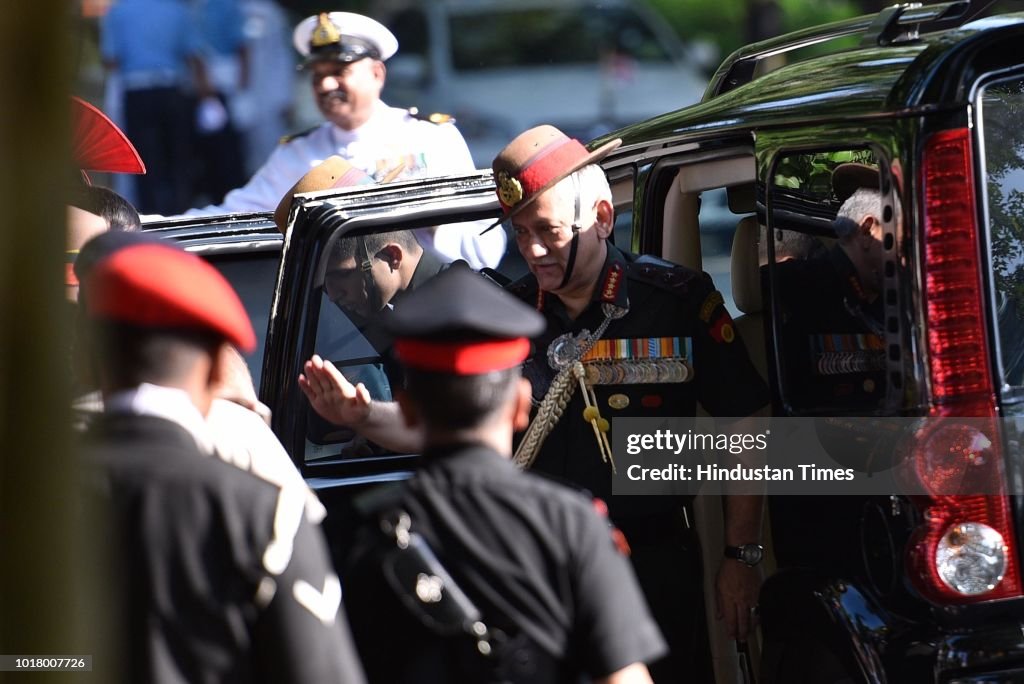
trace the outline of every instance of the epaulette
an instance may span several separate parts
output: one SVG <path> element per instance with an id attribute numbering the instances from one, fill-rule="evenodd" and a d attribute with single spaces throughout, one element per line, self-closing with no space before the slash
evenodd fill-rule
<path id="1" fill-rule="evenodd" d="M 429 113 L 431 114 L 421 113 L 417 107 L 412 107 L 407 110 L 411 116 L 419 120 L 428 122 L 439 125 L 449 123 L 454 123 L 455 119 L 452 115 L 439 112 Z"/>
<path id="2" fill-rule="evenodd" d="M 656 257 L 645 255 L 628 264 L 628 276 L 639 281 L 661 289 L 679 293 L 688 291 L 698 284 L 703 278 L 703 274 L 687 267 L 669 262 Z"/>
<path id="3" fill-rule="evenodd" d="M 285 144 L 306 136 L 312 133 L 320 127 L 320 123 L 308 129 L 295 133 L 282 136 L 279 141 L 279 144 Z"/>

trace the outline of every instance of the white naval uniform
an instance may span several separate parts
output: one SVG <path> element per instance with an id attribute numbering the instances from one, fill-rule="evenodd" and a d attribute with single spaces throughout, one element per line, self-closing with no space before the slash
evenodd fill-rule
<path id="1" fill-rule="evenodd" d="M 246 185 L 227 193 L 222 204 L 188 210 L 185 214 L 191 216 L 250 211 L 266 211 L 275 209 L 280 200 L 303 175 L 332 155 L 339 155 L 357 168 L 378 179 L 400 164 L 406 165 L 398 178 L 433 176 L 472 172 L 475 168 L 468 146 L 457 128 L 451 123 L 437 124 L 415 118 L 407 110 L 391 107 L 379 101 L 370 119 L 358 128 L 348 131 L 327 122 L 278 146 Z M 420 240 L 450 259 L 465 258 L 474 268 L 497 266 L 505 251 L 506 237 L 503 231 L 495 229 L 480 237 L 486 222 L 480 227 L 476 223 L 439 226 L 433 235 L 426 231 L 416 231 Z"/>

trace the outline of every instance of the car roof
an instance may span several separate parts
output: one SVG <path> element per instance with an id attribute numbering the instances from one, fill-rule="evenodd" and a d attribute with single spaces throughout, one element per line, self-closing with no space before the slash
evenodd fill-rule
<path id="1" fill-rule="evenodd" d="M 160 238 L 173 240 L 189 251 L 206 252 L 221 250 L 240 251 L 280 250 L 283 243 L 283 236 L 278 230 L 269 212 L 218 215 L 206 217 L 180 217 L 144 223 L 141 229 Z"/>
<path id="2" fill-rule="evenodd" d="M 974 79 L 966 78 L 972 68 L 971 57 L 1001 41 L 1018 41 L 1024 32 L 1024 12 L 981 19 L 952 30 L 923 34 L 915 41 L 892 45 L 860 47 L 797 61 L 716 95 L 711 90 L 703 102 L 618 130 L 593 142 L 594 147 L 618 136 L 624 143 L 614 156 L 624 156 L 631 148 L 650 147 L 652 141 L 677 137 L 682 129 L 716 135 L 762 127 L 783 126 L 818 120 L 867 119 L 888 116 L 905 116 L 962 106 L 971 95 L 967 90 Z M 730 64 L 728 59 L 716 77 Z M 776 39 L 781 46 L 787 37 Z"/>

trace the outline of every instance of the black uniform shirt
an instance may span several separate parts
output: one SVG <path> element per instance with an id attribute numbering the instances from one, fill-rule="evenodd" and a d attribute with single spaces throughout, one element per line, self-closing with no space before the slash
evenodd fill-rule
<path id="1" fill-rule="evenodd" d="M 837 408 L 846 412 L 876 406 L 884 394 L 885 362 L 882 322 L 882 298 L 869 299 L 852 263 L 841 247 L 836 245 L 821 257 L 803 260 L 793 259 L 775 265 L 773 279 L 781 314 L 779 318 L 783 365 L 784 392 L 790 406 L 801 412 Z"/>
<path id="2" fill-rule="evenodd" d="M 875 409 L 884 394 L 884 343 L 881 335 L 882 299 L 869 300 L 852 262 L 839 245 L 835 245 L 823 256 L 802 260 L 794 259 L 775 264 L 772 275 L 779 309 L 778 323 L 782 362 L 784 406 L 778 407 L 780 412 L 848 414 Z M 863 561 L 858 546 L 847 541 L 859 537 L 859 521 L 863 514 L 864 498 L 851 496 L 814 496 L 769 497 L 774 548 L 779 567 L 794 566 L 821 568 L 848 575 L 858 573 Z M 831 441 L 825 441 L 825 432 L 818 435 L 837 462 L 866 471 L 865 455 L 871 453 L 860 439 L 844 438 L 841 429 Z"/>
<path id="3" fill-rule="evenodd" d="M 393 336 L 388 333 L 382 323 L 391 313 L 393 307 L 401 306 L 401 301 L 406 294 L 414 291 L 442 271 L 447 265 L 432 249 L 424 248 L 412 275 L 407 289 L 396 293 L 390 302 L 380 311 L 366 319 L 361 319 L 346 311 L 343 312 L 358 323 L 361 331 L 387 366 L 387 372 L 395 387 L 399 386 L 402 375 L 400 369 L 396 368 L 391 358 L 391 348 L 394 341 Z"/>
<path id="4" fill-rule="evenodd" d="M 124 682 L 364 682 L 339 602 L 340 592 L 321 533 L 304 519 L 301 495 L 292 502 L 273 485 L 199 451 L 192 435 L 174 422 L 154 416 L 103 413 L 90 424 L 83 451 L 89 493 L 109 531 L 105 550 L 119 607 Z"/>
<path id="5" fill-rule="evenodd" d="M 520 472 L 506 459 L 481 445 L 455 449 L 426 451 L 421 467 L 395 499 L 411 517 L 413 530 L 423 536 L 452 577 L 479 609 L 486 623 L 511 635 L 524 633 L 545 652 L 569 665 L 568 670 L 602 677 L 632 663 L 649 661 L 663 654 L 665 645 L 651 618 L 626 558 L 615 547 L 607 521 L 599 517 L 587 497 L 535 475 Z M 345 572 L 346 607 L 371 682 L 436 681 L 429 672 L 410 672 L 432 651 L 442 647 L 423 630 L 382 579 L 376 556 L 375 523 L 372 519 Z"/>
<path id="6" fill-rule="evenodd" d="M 611 422 L 616 417 L 695 416 L 698 401 L 711 416 L 744 417 L 768 403 L 768 391 L 753 365 L 709 276 L 668 262 L 638 258 L 609 244 L 607 257 L 591 304 L 573 321 L 556 295 L 543 294 L 539 308 L 549 323 L 546 332 L 534 342 L 533 355 L 524 368 L 524 375 L 533 382 L 535 399 L 542 399 L 555 373 L 546 355 L 551 341 L 566 332 L 595 331 L 604 319 L 601 303 L 605 300 L 630 308 L 627 315 L 611 322 L 601 340 L 667 338 L 689 339 L 692 350 L 692 379 L 679 383 L 594 385 L 600 413 Z M 533 468 L 584 487 L 609 503 L 610 515 L 618 521 L 627 516 L 666 512 L 675 505 L 671 496 L 611 496 L 611 467 L 602 461 L 592 426 L 583 419 L 584 402 L 578 387 L 565 411 L 541 447 Z M 513 294 L 530 303 L 538 300 L 536 282 L 531 274 L 509 288 Z"/>

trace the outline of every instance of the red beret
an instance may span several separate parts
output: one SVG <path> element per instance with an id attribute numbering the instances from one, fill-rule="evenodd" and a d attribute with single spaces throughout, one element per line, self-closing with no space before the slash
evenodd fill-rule
<path id="1" fill-rule="evenodd" d="M 86 305 L 91 316 L 130 324 L 142 327 L 197 328 L 218 334 L 244 352 L 252 352 L 256 347 L 256 338 L 249 318 L 240 299 L 226 279 L 212 266 L 199 257 L 169 245 L 147 244 L 123 248 L 98 263 L 88 281 L 90 292 Z"/>

